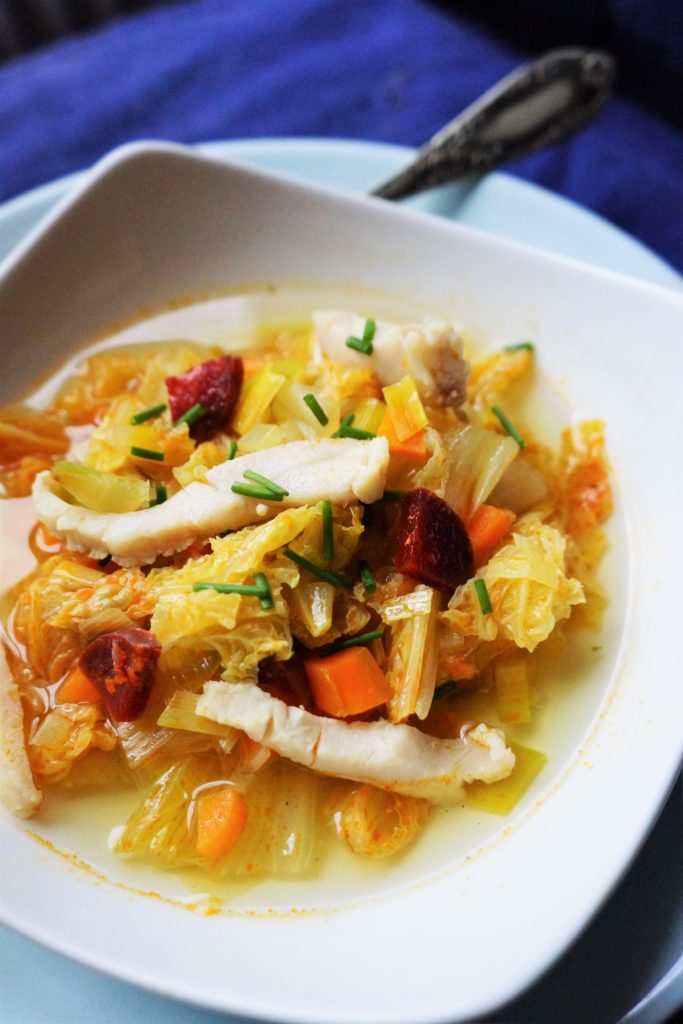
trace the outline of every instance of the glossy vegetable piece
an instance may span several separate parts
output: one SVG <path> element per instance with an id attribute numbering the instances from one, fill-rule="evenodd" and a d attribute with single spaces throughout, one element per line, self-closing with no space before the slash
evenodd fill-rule
<path id="1" fill-rule="evenodd" d="M 508 532 L 515 518 L 515 514 L 505 509 L 501 509 L 489 504 L 481 504 L 467 524 L 467 530 L 473 549 L 475 565 L 480 566 L 486 563 L 493 552 Z"/>
<path id="2" fill-rule="evenodd" d="M 134 721 L 143 714 L 152 686 L 162 647 L 153 633 L 143 629 L 132 627 L 105 634 L 89 644 L 81 654 L 79 666 L 101 695 L 108 710 L 118 722 Z"/>
<path id="3" fill-rule="evenodd" d="M 393 690 L 374 657 L 366 647 L 352 647 L 326 657 L 311 657 L 304 660 L 305 669 L 315 703 L 320 710 L 336 718 L 342 718 L 362 713 L 387 702 L 393 697 Z"/>
<path id="4" fill-rule="evenodd" d="M 196 808 L 196 820 L 197 824 L 196 841 L 197 854 L 213 862 L 223 856 L 236 845 L 245 829 L 248 811 L 246 798 L 231 786 L 209 787 L 198 798 Z"/>
<path id="5" fill-rule="evenodd" d="M 453 591 L 474 575 L 474 564 L 472 546 L 465 527 L 458 516 L 444 500 L 425 488 L 418 488 L 403 495 L 401 499 L 401 516 L 399 526 L 395 564 L 398 571 L 414 577 L 425 583 Z"/>
<path id="6" fill-rule="evenodd" d="M 178 376 L 167 378 L 166 382 L 172 418 L 174 423 L 196 405 L 200 405 L 204 411 L 200 417 L 190 424 L 190 435 L 196 440 L 205 441 L 228 422 L 238 401 L 244 375 L 243 361 L 240 357 L 224 356 L 206 361 Z"/>

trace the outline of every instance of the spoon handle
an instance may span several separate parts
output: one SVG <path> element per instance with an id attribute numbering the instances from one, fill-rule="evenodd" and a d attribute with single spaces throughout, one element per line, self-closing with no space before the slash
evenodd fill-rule
<path id="1" fill-rule="evenodd" d="M 420 149 L 412 163 L 373 189 L 370 194 L 391 199 L 399 199 L 461 177 L 482 174 L 507 162 L 569 138 L 590 122 L 602 108 L 610 94 L 616 71 L 616 62 L 608 52 L 577 47 L 552 50 L 536 60 L 520 67 L 504 78 L 442 129 Z"/>

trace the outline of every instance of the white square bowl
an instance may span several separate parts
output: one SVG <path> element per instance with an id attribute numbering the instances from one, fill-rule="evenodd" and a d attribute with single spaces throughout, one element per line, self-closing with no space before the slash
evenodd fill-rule
<path id="1" fill-rule="evenodd" d="M 675 638 L 680 618 L 677 592 L 681 561 L 677 435 L 683 332 L 683 301 L 677 293 L 586 267 L 404 209 L 197 156 L 181 147 L 151 144 L 125 147 L 104 160 L 76 193 L 57 208 L 0 268 L 0 329 L 3 341 L 2 401 L 17 395 L 86 339 L 165 304 L 270 282 L 352 292 L 357 286 L 446 314 L 479 327 L 486 336 L 535 337 L 544 375 L 570 400 L 577 414 L 605 418 L 618 495 L 608 572 L 611 606 L 600 641 L 604 654 L 587 669 L 575 712 L 544 775 L 512 819 L 490 822 L 474 848 L 445 850 L 438 868 L 405 869 L 378 879 L 376 895 L 301 900 L 295 885 L 271 909 L 262 899 L 210 917 L 88 872 L 34 840 L 49 837 L 55 824 L 2 822 L 4 915 L 8 923 L 80 960 L 164 993 L 230 1011 L 284 1021 L 434 1022 L 463 1020 L 490 1010 L 523 990 L 568 946 L 618 880 L 655 818 L 677 771 L 683 745 L 683 695 Z"/>

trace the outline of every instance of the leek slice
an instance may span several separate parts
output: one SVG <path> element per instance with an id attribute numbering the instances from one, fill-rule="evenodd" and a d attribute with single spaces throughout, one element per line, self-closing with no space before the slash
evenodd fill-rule
<path id="1" fill-rule="evenodd" d="M 436 637 L 440 604 L 440 596 L 434 589 L 420 585 L 414 593 L 419 595 L 423 607 L 418 611 L 411 611 L 407 617 L 392 618 L 391 642 L 387 658 L 387 676 L 394 690 L 394 696 L 389 705 L 389 714 L 392 721 L 399 723 L 415 712 L 420 719 L 425 719 L 429 712 L 436 683 L 438 656 Z M 381 608 L 383 619 L 386 609 Z"/>
<path id="2" fill-rule="evenodd" d="M 239 452 L 244 453 L 256 452 L 285 443 L 287 438 L 282 428 L 275 424 L 256 423 L 250 430 L 243 434 L 239 443 Z"/>
<path id="3" fill-rule="evenodd" d="M 158 722 L 159 726 L 171 729 L 182 730 L 216 736 L 236 742 L 239 732 L 232 727 L 219 724 L 196 714 L 196 706 L 199 699 L 199 694 L 180 690 L 174 693 L 171 699 L 159 717 Z M 228 752 L 225 745 L 221 745 L 224 752 Z"/>
<path id="4" fill-rule="evenodd" d="M 383 393 L 396 435 L 399 441 L 406 440 L 428 426 L 429 422 L 414 380 L 410 375 L 406 375 L 398 383 L 383 387 Z"/>
<path id="5" fill-rule="evenodd" d="M 64 460 L 59 460 L 53 467 L 52 476 L 79 504 L 97 513 L 113 513 L 134 511 L 146 504 L 149 498 L 149 485 L 147 481 L 134 474 L 116 475 Z"/>
<path id="6" fill-rule="evenodd" d="M 508 467 L 519 453 L 519 447 L 513 439 L 471 423 L 446 437 L 446 441 L 450 462 L 445 498 L 464 522 L 468 522 L 480 504 L 486 500 Z"/>
<path id="7" fill-rule="evenodd" d="M 233 419 L 232 426 L 236 433 L 244 435 L 256 424 L 264 420 L 271 403 L 286 380 L 285 376 L 274 372 L 270 363 L 245 382 Z"/>

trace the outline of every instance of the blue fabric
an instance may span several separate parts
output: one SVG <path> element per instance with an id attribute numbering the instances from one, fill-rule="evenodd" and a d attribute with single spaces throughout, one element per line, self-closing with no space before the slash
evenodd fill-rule
<path id="1" fill-rule="evenodd" d="M 431 5 L 419 0 L 264 0 L 257 4 L 234 4 L 219 0 L 195 0 L 124 18 L 0 66 L 0 198 L 5 198 L 70 171 L 86 167 L 112 147 L 127 140 L 155 137 L 187 142 L 220 138 L 296 135 L 348 137 L 417 145 L 529 54 L 507 44 L 459 14 L 453 5 Z M 510 170 L 586 205 L 641 239 L 683 272 L 683 135 L 672 122 L 619 95 L 595 124 L 572 142 L 516 163 Z"/>

